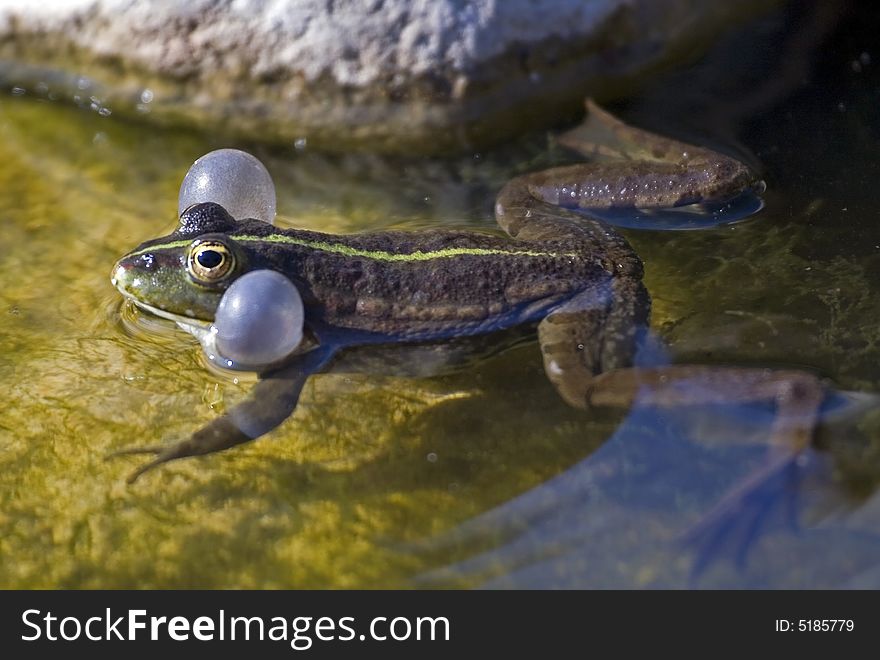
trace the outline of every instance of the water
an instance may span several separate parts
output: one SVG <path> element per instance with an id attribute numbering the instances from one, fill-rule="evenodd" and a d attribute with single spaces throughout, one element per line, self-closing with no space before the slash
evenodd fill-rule
<path id="1" fill-rule="evenodd" d="M 124 309 L 108 278 L 114 260 L 137 243 L 174 227 L 179 181 L 193 160 L 216 147 L 250 149 L 266 163 L 279 189 L 279 224 L 338 232 L 388 228 L 460 227 L 490 231 L 493 195 L 509 176 L 571 159 L 542 134 L 452 161 L 388 160 L 371 156 L 324 156 L 296 146 L 270 148 L 142 125 L 10 92 L 0 98 L 0 371 L 7 401 L 0 411 L 0 583 L 1 587 L 363 587 L 437 584 L 463 586 L 878 586 L 880 413 L 868 406 L 828 403 L 816 447 L 774 495 L 796 482 L 796 498 L 770 497 L 765 519 L 754 534 L 745 526 L 716 548 L 682 543 L 684 536 L 731 486 L 761 464 L 771 410 L 737 405 L 661 413 L 647 408 L 590 415 L 567 408 L 546 380 L 536 344 L 528 343 L 455 375 L 428 379 L 331 375 L 310 379 L 294 417 L 269 437 L 223 454 L 173 463 L 127 487 L 123 481 L 136 459 L 104 460 L 105 454 L 128 445 L 172 441 L 194 430 L 242 397 L 254 380 L 207 370 L 195 341 L 167 324 Z M 867 29 L 851 26 L 825 49 L 826 56 L 788 100 L 750 118 L 738 134 L 766 171 L 765 210 L 745 222 L 684 232 L 631 230 L 626 233 L 644 261 L 653 303 L 652 325 L 675 362 L 796 367 L 817 372 L 833 389 L 865 393 L 880 390 L 880 226 L 877 221 L 878 68 Z M 657 97 L 648 92 L 628 110 L 674 130 Z"/>

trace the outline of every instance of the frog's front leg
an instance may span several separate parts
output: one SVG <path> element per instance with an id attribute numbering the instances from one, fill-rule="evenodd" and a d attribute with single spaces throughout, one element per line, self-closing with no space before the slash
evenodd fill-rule
<path id="1" fill-rule="evenodd" d="M 321 370 L 333 356 L 334 350 L 322 347 L 318 347 L 296 357 L 291 363 L 260 375 L 260 380 L 244 400 L 222 415 L 195 432 L 188 439 L 169 445 L 134 447 L 112 453 L 110 457 L 137 454 L 155 454 L 155 458 L 134 471 L 127 479 L 127 483 L 133 483 L 144 473 L 164 463 L 181 458 L 212 453 L 230 448 L 255 439 L 273 430 L 291 415 L 295 409 L 302 389 L 309 376 Z"/>

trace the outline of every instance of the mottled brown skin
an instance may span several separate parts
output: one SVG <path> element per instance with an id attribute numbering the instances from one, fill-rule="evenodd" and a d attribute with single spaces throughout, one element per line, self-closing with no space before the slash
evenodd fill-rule
<path id="1" fill-rule="evenodd" d="M 708 519 L 714 524 L 741 510 L 752 490 L 785 467 L 810 442 L 824 391 L 815 377 L 805 372 L 683 365 L 638 369 L 632 367 L 633 354 L 648 325 L 650 300 L 642 281 L 642 263 L 627 242 L 613 227 L 580 211 L 592 208 L 662 208 L 691 203 L 721 201 L 760 185 L 746 166 L 728 157 L 627 126 L 590 103 L 591 120 L 616 141 L 613 148 L 595 146 L 573 133 L 563 142 L 589 155 L 614 156 L 616 161 L 563 167 L 516 177 L 501 190 L 496 201 L 496 220 L 508 238 L 458 231 L 386 232 L 341 236 L 278 229 L 256 220 L 235 221 L 220 207 L 208 203 L 186 211 L 175 234 L 145 243 L 118 262 L 113 282 L 136 302 L 180 316 L 210 321 L 222 291 L 243 272 L 267 267 L 284 273 L 296 284 L 305 301 L 308 347 L 282 364 L 268 366 L 248 398 L 179 444 L 130 449 L 120 453 L 154 453 L 157 457 L 130 476 L 131 481 L 155 466 L 177 458 L 214 452 L 254 439 L 280 425 L 294 410 L 304 382 L 312 373 L 368 364 L 390 369 L 396 355 L 427 358 L 434 373 L 445 363 L 458 364 L 536 328 L 547 375 L 566 402 L 582 409 L 593 405 L 630 406 L 633 402 L 664 407 L 722 402 L 773 402 L 777 409 L 767 465 L 732 492 Z M 223 240 L 238 257 L 237 270 L 213 288 L 196 293 L 180 275 L 187 247 L 163 252 L 149 248 L 190 239 Z M 505 251 L 501 254 L 462 254 L 439 259 L 390 261 L 314 248 L 314 243 L 403 256 L 458 248 Z M 286 236 L 312 246 L 246 241 L 240 237 L 263 237 L 273 234 Z M 120 282 L 137 273 L 142 287 L 135 291 Z"/>

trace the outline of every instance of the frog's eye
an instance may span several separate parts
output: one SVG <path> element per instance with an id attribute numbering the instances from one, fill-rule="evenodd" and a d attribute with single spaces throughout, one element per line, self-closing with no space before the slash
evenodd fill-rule
<path id="1" fill-rule="evenodd" d="M 191 246 L 187 260 L 187 270 L 193 279 L 199 282 L 210 284 L 218 282 L 233 270 L 235 263 L 234 255 L 226 245 L 218 241 L 197 241 Z"/>

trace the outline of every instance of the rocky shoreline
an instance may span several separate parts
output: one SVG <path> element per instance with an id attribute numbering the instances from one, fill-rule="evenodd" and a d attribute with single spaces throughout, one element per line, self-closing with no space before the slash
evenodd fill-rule
<path id="1" fill-rule="evenodd" d="M 296 144 L 334 151 L 361 149 L 384 152 L 433 154 L 479 148 L 573 115 L 586 94 L 604 98 L 625 94 L 658 69 L 699 53 L 725 30 L 774 7 L 774 2 L 717 3 L 711 0 L 473 0 L 343 2 L 326 0 L 198 0 L 186 4 L 155 0 L 47 0 L 39 5 L 0 0 L 0 84 L 19 93 L 73 101 L 107 113 L 134 116 L 162 124 L 200 127 L 262 142 Z"/>

